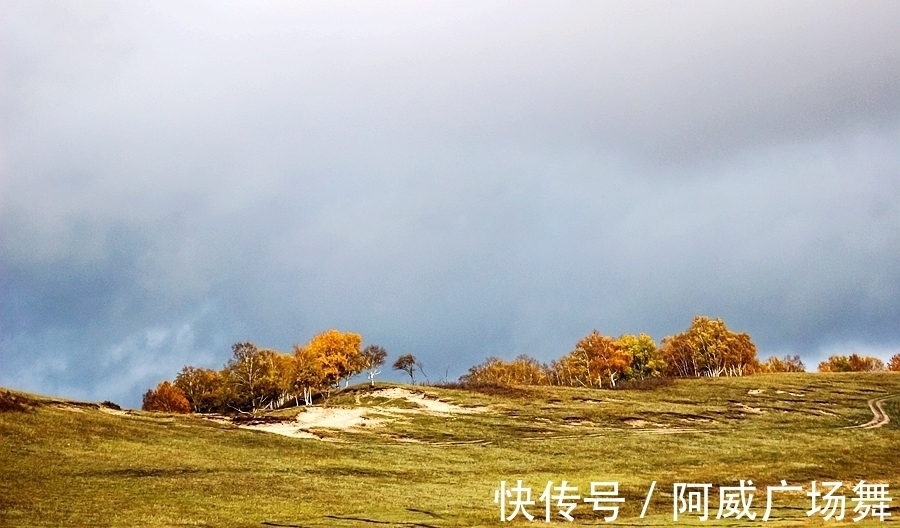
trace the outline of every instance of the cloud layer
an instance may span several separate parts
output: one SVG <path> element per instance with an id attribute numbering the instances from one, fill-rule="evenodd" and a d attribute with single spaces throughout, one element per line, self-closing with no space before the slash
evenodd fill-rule
<path id="1" fill-rule="evenodd" d="M 233 342 L 247 340 L 283 350 L 331 327 L 361 332 L 366 342 L 422 357 L 431 377 L 455 377 L 487 356 L 557 358 L 594 327 L 606 334 L 646 332 L 658 338 L 683 330 L 697 313 L 722 317 L 733 328 L 750 332 L 763 354 L 801 353 L 810 367 L 825 354 L 850 349 L 889 355 L 900 350 L 900 44 L 900 7 L 895 2 L 695 3 L 609 5 L 482 2 L 428 5 L 420 2 L 247 5 L 214 3 L 164 4 L 6 2 L 0 13 L 0 385 L 138 405 L 141 392 L 188 364 L 221 367 Z"/>

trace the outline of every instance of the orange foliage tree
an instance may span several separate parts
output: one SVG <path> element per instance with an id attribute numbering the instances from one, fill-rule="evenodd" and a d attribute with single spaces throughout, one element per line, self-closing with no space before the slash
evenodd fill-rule
<path id="1" fill-rule="evenodd" d="M 891 357 L 887 366 L 887 369 L 890 371 L 900 372 L 900 352 Z"/>
<path id="2" fill-rule="evenodd" d="M 850 356 L 836 355 L 830 356 L 827 361 L 821 362 L 818 366 L 819 372 L 862 372 L 881 371 L 885 370 L 884 364 L 880 359 L 869 356 L 861 356 L 857 354 L 851 354 Z"/>
<path id="3" fill-rule="evenodd" d="M 578 341 L 574 350 L 559 360 L 552 363 L 551 368 L 556 383 L 562 385 L 593 387 L 602 387 L 605 379 L 609 379 L 609 385 L 614 387 L 616 382 L 629 372 L 633 358 L 620 342 L 610 337 L 601 335 L 595 329 L 592 333 Z"/>
<path id="4" fill-rule="evenodd" d="M 183 391 L 167 381 L 159 383 L 156 389 L 150 389 L 144 395 L 142 409 L 146 411 L 157 411 L 173 413 L 191 413 L 191 407 Z"/>
<path id="5" fill-rule="evenodd" d="M 174 390 L 184 398 L 188 412 L 252 412 L 283 407 L 291 400 L 298 406 L 301 397 L 307 405 L 311 404 L 315 394 L 328 393 L 343 380 L 347 380 L 369 368 L 371 381 L 386 358 L 386 353 L 382 347 L 367 347 L 368 354 L 364 357 L 360 350 L 362 338 L 359 334 L 329 330 L 313 337 L 306 346 L 294 345 L 293 354 L 284 354 L 272 349 L 262 349 L 250 342 L 235 343 L 232 347 L 232 357 L 221 371 L 185 366 L 176 377 L 175 384 L 166 386 L 163 391 L 166 408 L 171 408 L 176 398 L 170 394 Z M 144 401 L 158 407 L 160 386 L 155 390 L 148 391 Z"/>
<path id="6" fill-rule="evenodd" d="M 713 377 L 751 374 L 760 369 L 755 346 L 747 333 L 736 333 L 729 330 L 721 319 L 711 319 L 699 315 L 693 321 L 689 329 L 685 332 L 668 337 L 663 340 L 661 351 L 667 366 L 667 374 L 671 376 L 709 376 Z"/>

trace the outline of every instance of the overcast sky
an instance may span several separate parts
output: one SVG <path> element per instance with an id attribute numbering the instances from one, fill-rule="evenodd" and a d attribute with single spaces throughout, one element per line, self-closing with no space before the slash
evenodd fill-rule
<path id="1" fill-rule="evenodd" d="M 560 357 L 593 328 L 607 335 L 647 332 L 657 340 L 686 329 L 696 314 L 722 318 L 731 329 L 750 333 L 762 357 L 798 352 L 811 370 L 828 354 L 858 352 L 889 358 L 900 346 L 900 2 L 420 2 L 46 2 L 5 0 L 0 5 L 0 386 L 139 407 L 143 392 L 187 365 L 221 368 L 238 340 L 285 351 L 330 328 L 361 333 L 365 344 L 382 344 L 392 359 L 409 352 L 422 359 L 430 379 L 454 379 L 491 354 L 508 360 L 523 352 L 544 361 Z"/>

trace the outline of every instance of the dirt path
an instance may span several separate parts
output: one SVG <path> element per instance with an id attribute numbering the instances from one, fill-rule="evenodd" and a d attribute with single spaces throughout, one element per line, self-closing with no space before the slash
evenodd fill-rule
<path id="1" fill-rule="evenodd" d="M 851 428 L 872 429 L 881 427 L 890 423 L 890 418 L 882 406 L 886 400 L 900 396 L 900 394 L 894 394 L 888 396 L 870 399 L 867 403 L 873 415 L 873 419 L 863 425 L 851 426 Z"/>

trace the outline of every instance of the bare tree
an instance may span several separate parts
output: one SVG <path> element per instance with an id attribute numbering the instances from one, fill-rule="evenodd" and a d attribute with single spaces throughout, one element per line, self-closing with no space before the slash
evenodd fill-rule
<path id="1" fill-rule="evenodd" d="M 420 360 L 416 360 L 415 365 L 425 378 L 425 383 L 426 385 L 430 385 L 430 381 L 427 375 L 424 370 L 424 366 L 422 362 Z"/>
<path id="2" fill-rule="evenodd" d="M 416 356 L 409 354 L 399 356 L 392 366 L 393 370 L 405 371 L 410 377 L 412 384 L 415 384 L 414 375 L 418 362 Z"/>

